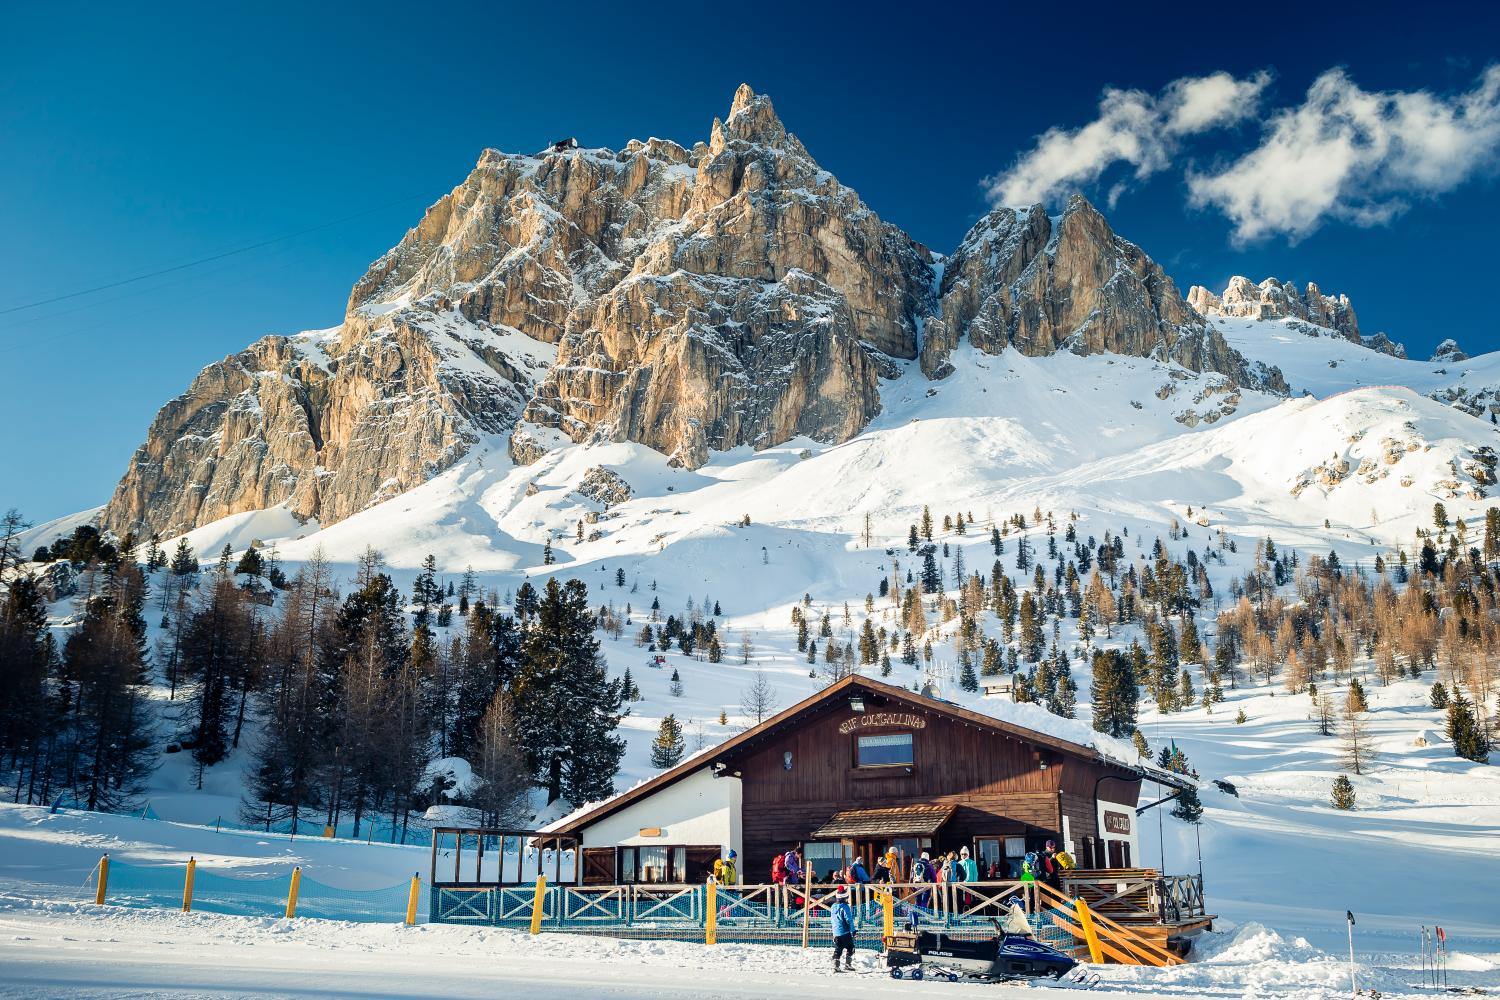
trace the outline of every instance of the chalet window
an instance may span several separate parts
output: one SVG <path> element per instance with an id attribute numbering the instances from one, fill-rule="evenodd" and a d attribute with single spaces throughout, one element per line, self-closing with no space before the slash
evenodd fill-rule
<path id="1" fill-rule="evenodd" d="M 623 884 L 699 883 L 705 880 L 711 871 L 712 863 L 721 855 L 718 846 L 654 846 L 621 847 L 618 851 L 619 881 Z"/>
<path id="2" fill-rule="evenodd" d="M 648 883 L 669 882 L 668 861 L 668 849 L 664 847 L 637 847 L 637 873 L 638 881 Z"/>
<path id="3" fill-rule="evenodd" d="M 840 841 L 806 842 L 803 847 L 804 861 L 812 873 L 814 882 L 832 882 L 836 874 L 846 866 L 844 844 Z"/>
<path id="4" fill-rule="evenodd" d="M 862 767 L 908 766 L 914 764 L 913 741 L 913 734 L 909 733 L 863 736 L 857 737 L 857 766 Z"/>

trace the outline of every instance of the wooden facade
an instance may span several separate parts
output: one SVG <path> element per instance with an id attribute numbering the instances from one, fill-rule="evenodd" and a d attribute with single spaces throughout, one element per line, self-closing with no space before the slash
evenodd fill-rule
<path id="1" fill-rule="evenodd" d="M 863 692 L 864 713 L 852 711 L 847 697 L 832 699 L 722 757 L 728 771 L 739 772 L 743 785 L 744 872 L 767 878 L 773 855 L 805 841 L 837 812 L 858 808 L 934 804 L 955 805 L 951 818 L 931 836 L 931 850 L 944 852 L 967 846 L 978 856 L 978 840 L 1023 838 L 1026 850 L 1040 850 L 1048 838 L 1064 843 L 1064 825 L 1081 864 L 1093 866 L 1098 833 L 1093 794 L 1098 783 L 1100 801 L 1116 804 L 1134 816 L 1140 777 L 1126 770 L 1085 756 L 1084 748 L 1060 749 L 1052 739 L 1045 744 L 953 713 L 953 706 L 894 689 Z M 912 740 L 912 764 L 860 767 L 855 757 L 859 737 L 910 733 Z M 871 865 L 874 845 L 850 844 Z"/>
<path id="2" fill-rule="evenodd" d="M 1181 779 L 1104 758 L 1094 749 L 854 674 L 705 754 L 554 828 L 553 832 L 583 836 L 589 871 L 601 881 L 609 870 L 605 844 L 588 836 L 588 829 L 621 809 L 646 803 L 686 777 L 708 773 L 739 782 L 740 880 L 746 883 L 769 881 L 772 856 L 802 844 L 825 865 L 861 856 L 871 868 L 878 853 L 895 844 L 907 866 L 920 850 L 946 851 L 968 847 L 986 870 L 989 859 L 1001 862 L 1000 877 L 1018 874 L 1019 856 L 1051 839 L 1069 848 L 1082 868 L 1130 867 L 1136 808 L 1143 778 L 1173 784 Z M 922 806 L 909 814 L 940 818 L 936 827 L 902 830 L 899 810 L 881 825 L 859 824 L 859 811 Z M 816 836 L 837 815 L 828 839 Z M 667 839 L 663 846 L 701 846 Z M 1101 812 L 1111 829 L 1099 830 Z"/>

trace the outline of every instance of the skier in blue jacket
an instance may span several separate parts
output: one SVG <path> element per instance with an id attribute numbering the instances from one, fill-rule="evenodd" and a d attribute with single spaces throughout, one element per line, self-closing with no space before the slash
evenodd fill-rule
<path id="1" fill-rule="evenodd" d="M 852 911 L 849 905 L 849 891 L 846 885 L 840 885 L 836 890 L 830 913 L 834 940 L 834 972 L 853 971 L 852 960 L 854 949 L 854 923 Z M 840 955 L 844 955 L 845 963 L 841 969 L 839 962 Z"/>

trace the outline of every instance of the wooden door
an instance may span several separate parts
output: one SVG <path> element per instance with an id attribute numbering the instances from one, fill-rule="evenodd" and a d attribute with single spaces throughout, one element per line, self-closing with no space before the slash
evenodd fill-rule
<path id="1" fill-rule="evenodd" d="M 583 848 L 583 885 L 608 885 L 616 882 L 615 848 Z"/>

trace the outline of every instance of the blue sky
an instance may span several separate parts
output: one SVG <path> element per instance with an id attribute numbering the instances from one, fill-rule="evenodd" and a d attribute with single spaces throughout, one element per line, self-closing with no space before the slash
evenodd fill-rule
<path id="1" fill-rule="evenodd" d="M 949 251 L 996 197 L 1082 190 L 1186 287 L 1272 274 L 1351 295 L 1365 333 L 1385 330 L 1420 357 L 1448 335 L 1472 352 L 1500 348 L 1500 324 L 1486 305 L 1494 287 L 1494 229 L 1500 217 L 1486 72 L 1499 59 L 1497 14 L 1470 5 L 1313 10 L 1301 5 L 1126 12 L 1122 5 L 893 8 L 813 5 L 384 5 L 354 6 L 173 5 L 75 7 L 64 17 L 38 5 L 10 8 L 0 47 L 0 333 L 6 385 L 0 396 L 0 501 L 38 521 L 105 501 L 156 410 L 203 366 L 266 334 L 336 325 L 352 282 L 471 167 L 484 146 L 531 151 L 562 135 L 617 148 L 634 136 L 702 140 L 742 80 L 767 94 L 816 158 L 886 218 L 937 250 Z M 1305 148 L 1308 116 L 1359 116 L 1373 107 L 1373 122 L 1340 150 Z M 14 308 L 272 239 L 270 246 L 38 308 Z M 1184 117 L 1186 84 L 1207 81 L 1210 112 Z M 1436 127 L 1458 109 L 1478 125 L 1450 136 Z"/>

